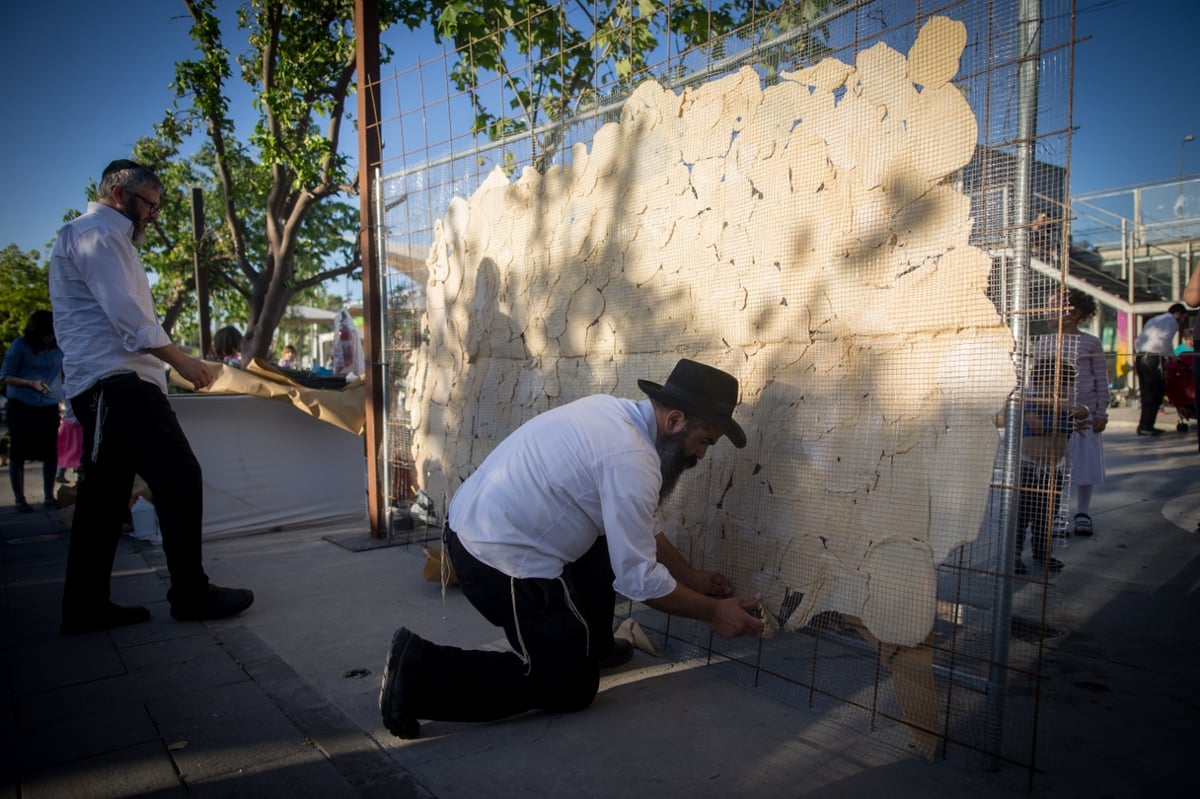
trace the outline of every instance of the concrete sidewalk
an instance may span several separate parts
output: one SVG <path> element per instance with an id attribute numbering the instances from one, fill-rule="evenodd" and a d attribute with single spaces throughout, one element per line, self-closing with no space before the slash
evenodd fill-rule
<path id="1" fill-rule="evenodd" d="M 371 547 L 364 527 L 305 529 L 206 541 L 206 568 L 215 583 L 253 588 L 257 603 L 241 617 L 217 623 L 174 623 L 165 601 L 165 565 L 160 548 L 123 538 L 114 571 L 113 600 L 148 605 L 154 618 L 144 625 L 72 638 L 59 637 L 57 625 L 67 538 L 55 511 L 15 514 L 7 479 L 0 479 L 0 562 L 4 697 L 0 726 L 4 756 L 0 797 L 211 796 L 421 797 L 530 796 L 621 797 L 642 793 L 658 797 L 934 796 L 983 798 L 1024 794 L 1029 774 L 1019 769 L 988 770 L 986 757 L 968 755 L 927 763 L 887 734 L 865 734 L 837 713 L 785 701 L 701 661 L 656 659 L 639 652 L 629 667 L 603 677 L 600 696 L 587 712 L 565 715 L 536 713 L 494 724 L 428 723 L 417 741 L 399 741 L 383 730 L 375 702 L 390 633 L 401 623 L 441 643 L 503 646 L 500 631 L 483 621 L 458 592 L 421 580 L 421 547 Z M 1140 438 L 1134 435 L 1135 411 L 1118 409 L 1105 439 L 1109 476 L 1093 502 L 1096 538 L 1073 538 L 1065 555 L 1069 567 L 1048 588 L 1049 623 L 1062 633 L 1044 651 L 1035 796 L 1200 796 L 1200 779 L 1191 761 L 1197 707 L 1193 685 L 1200 662 L 1200 486 L 1195 434 Z M 31 466 L 25 483 L 38 483 L 39 467 Z"/>

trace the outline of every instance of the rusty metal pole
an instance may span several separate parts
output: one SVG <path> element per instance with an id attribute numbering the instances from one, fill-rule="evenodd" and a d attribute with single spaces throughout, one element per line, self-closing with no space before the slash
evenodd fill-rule
<path id="1" fill-rule="evenodd" d="M 191 191 L 191 208 L 193 232 L 193 254 L 195 287 L 199 317 L 198 321 L 200 350 L 199 357 L 203 358 L 207 356 L 211 347 L 211 331 L 209 285 L 208 281 L 209 273 L 208 266 L 202 256 L 203 242 L 205 233 L 203 193 L 201 187 L 193 187 Z"/>
<path id="2" fill-rule="evenodd" d="M 365 360 L 367 364 L 366 437 L 368 508 L 371 539 L 387 538 L 386 507 L 387 495 L 382 484 L 384 470 L 380 461 L 383 426 L 383 360 L 382 323 L 379 298 L 379 244 L 374 237 L 372 176 L 375 167 L 381 164 L 381 151 L 379 121 L 379 21 L 378 0 L 355 0 L 354 9 L 358 119 L 358 174 L 360 217 L 360 246 L 362 257 Z"/>

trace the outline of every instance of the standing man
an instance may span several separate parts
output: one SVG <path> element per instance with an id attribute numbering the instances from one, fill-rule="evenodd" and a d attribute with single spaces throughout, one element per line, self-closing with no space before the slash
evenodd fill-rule
<path id="1" fill-rule="evenodd" d="M 151 171 L 130 160 L 117 160 L 105 167 L 95 202 L 88 202 L 87 212 L 61 228 L 51 254 L 50 289 L 59 344 L 64 354 L 64 392 L 84 431 L 84 457 L 69 548 L 62 609 L 61 633 L 71 635 L 142 622 L 151 618 L 147 607 L 122 607 L 110 602 L 110 582 L 115 553 L 135 474 L 142 476 L 153 493 L 171 580 L 167 596 L 173 618 L 183 621 L 225 618 L 241 612 L 253 603 L 252 591 L 212 586 L 203 568 L 201 551 L 202 481 L 198 463 L 168 401 L 164 364 L 200 389 L 212 382 L 206 365 L 178 350 L 157 320 L 146 274 L 136 250 L 158 210 L 163 185 Z"/>
<path id="2" fill-rule="evenodd" d="M 1193 323 L 1193 353 L 1191 365 L 1195 390 L 1194 395 L 1198 408 L 1200 408 L 1200 313 L 1196 313 Z M 1183 291 L 1183 301 L 1193 308 L 1200 306 L 1200 257 L 1195 262 L 1188 282 Z M 1198 447 L 1200 447 L 1200 425 L 1198 425 Z"/>
<path id="3" fill-rule="evenodd" d="M 745 433 L 731 415 L 738 398 L 738 380 L 719 369 L 685 359 L 679 361 L 664 386 L 640 379 L 639 386 L 650 398 L 638 401 L 596 394 L 540 414 L 521 426 L 494 450 L 456 492 L 449 505 L 443 541 L 465 595 L 489 621 L 503 628 L 514 652 L 470 651 L 429 642 L 402 627 L 394 636 L 383 677 L 379 704 L 385 726 L 400 738 L 417 738 L 420 719 L 487 722 L 534 709 L 565 712 L 586 708 L 597 694 L 600 668 L 625 662 L 632 653 L 627 641 L 614 643 L 612 628 L 616 592 L 661 611 L 704 621 L 723 637 L 760 634 L 763 624 L 748 612 L 762 597 L 735 598 L 723 575 L 694 569 L 655 526 L 656 510 L 684 470 L 693 467 L 724 434 L 738 449 L 746 445 Z"/>
<path id="4" fill-rule="evenodd" d="M 1175 343 L 1186 308 L 1182 303 L 1175 303 L 1164 313 L 1153 317 L 1145 323 L 1135 342 L 1135 364 L 1139 382 L 1140 406 L 1140 419 L 1137 429 L 1137 435 L 1159 435 L 1164 431 L 1154 426 L 1163 401 L 1165 389 L 1163 366 L 1165 359 L 1173 357 Z"/>

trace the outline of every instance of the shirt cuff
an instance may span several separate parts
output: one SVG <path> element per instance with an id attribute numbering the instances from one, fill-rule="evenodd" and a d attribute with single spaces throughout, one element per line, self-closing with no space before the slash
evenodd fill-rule
<path id="1" fill-rule="evenodd" d="M 663 597 L 675 590 L 677 584 L 675 579 L 663 564 L 655 562 L 644 569 L 640 569 L 631 574 L 622 575 L 614 583 L 614 587 L 618 593 L 635 601 L 642 601 Z"/>
<path id="2" fill-rule="evenodd" d="M 125 338 L 125 345 L 127 350 L 132 352 L 148 350 L 169 345 L 171 341 L 159 323 L 140 326 L 133 336 Z"/>

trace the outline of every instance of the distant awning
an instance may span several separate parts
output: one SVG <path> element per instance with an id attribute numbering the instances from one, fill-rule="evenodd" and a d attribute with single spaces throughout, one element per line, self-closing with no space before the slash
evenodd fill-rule
<path id="1" fill-rule="evenodd" d="M 289 306 L 285 314 L 285 320 L 294 320 L 308 322 L 333 322 L 337 316 L 337 311 L 321 309 L 308 306 Z"/>
<path id="2" fill-rule="evenodd" d="M 388 269 L 408 275 L 417 285 L 423 288 L 428 280 L 427 260 L 429 256 L 430 245 L 418 245 L 389 241 L 386 245 L 384 256 L 385 264 Z"/>

